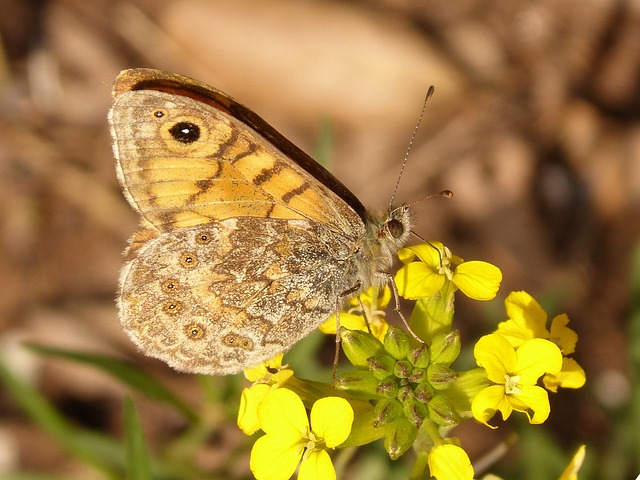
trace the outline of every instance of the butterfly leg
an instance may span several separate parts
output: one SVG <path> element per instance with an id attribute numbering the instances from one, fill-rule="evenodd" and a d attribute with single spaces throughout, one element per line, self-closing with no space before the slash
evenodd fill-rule
<path id="1" fill-rule="evenodd" d="M 400 308 L 400 301 L 398 291 L 393 278 L 393 275 L 386 273 L 379 273 L 376 275 L 384 278 L 385 282 L 389 284 L 392 291 L 394 297 L 394 301 L 395 305 L 394 310 L 398 315 L 401 319 L 410 334 L 420 343 L 424 344 L 424 342 L 413 330 L 410 326 L 409 323 L 403 314 Z"/>
<path id="2" fill-rule="evenodd" d="M 335 347 L 335 351 L 332 372 L 332 386 L 336 386 L 337 375 L 337 371 L 341 346 L 340 329 L 340 320 L 339 316 L 340 310 L 339 298 L 336 303 L 336 330 Z"/>

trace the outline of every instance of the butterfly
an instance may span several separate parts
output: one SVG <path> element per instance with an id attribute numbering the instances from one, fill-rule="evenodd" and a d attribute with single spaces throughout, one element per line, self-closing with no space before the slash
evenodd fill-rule
<path id="1" fill-rule="evenodd" d="M 369 211 L 340 181 L 251 110 L 220 91 L 201 82 L 173 73 L 141 68 L 122 71 L 115 82 L 109 117 L 117 175 L 127 201 L 140 217 L 140 227 L 130 240 L 120 278 L 117 302 L 122 328 L 144 354 L 160 359 L 179 371 L 219 375 L 233 374 L 287 350 L 339 309 L 344 300 L 357 295 L 372 285 L 385 284 L 396 253 L 405 244 L 411 229 L 411 211 L 406 205 L 379 212 Z"/>

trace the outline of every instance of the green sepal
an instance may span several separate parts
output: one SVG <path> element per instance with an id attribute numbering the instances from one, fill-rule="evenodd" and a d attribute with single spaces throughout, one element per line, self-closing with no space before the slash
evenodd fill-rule
<path id="1" fill-rule="evenodd" d="M 361 367 L 368 367 L 367 359 L 382 352 L 383 348 L 382 342 L 369 333 L 356 330 L 350 330 L 341 326 L 340 331 L 340 336 L 343 350 L 348 359 L 354 366 Z"/>
<path id="2" fill-rule="evenodd" d="M 407 353 L 407 358 L 415 368 L 427 368 L 430 363 L 430 358 L 429 351 L 428 347 L 424 344 L 420 344 L 420 345 L 410 350 L 408 354 Z"/>
<path id="3" fill-rule="evenodd" d="M 396 398 L 398 394 L 398 385 L 395 377 L 390 376 L 386 378 L 381 380 L 380 380 L 376 389 L 376 393 L 381 396 L 387 398 Z"/>
<path id="4" fill-rule="evenodd" d="M 411 347 L 411 343 L 409 337 L 401 328 L 392 325 L 389 328 L 384 338 L 384 347 L 387 352 L 397 360 L 401 360 L 405 359 Z"/>
<path id="5" fill-rule="evenodd" d="M 457 358 L 460 353 L 461 347 L 460 335 L 458 330 L 454 330 L 447 333 L 437 335 L 434 337 L 430 347 L 431 358 L 431 362 L 447 366 L 451 365 Z"/>
<path id="6" fill-rule="evenodd" d="M 421 402 L 414 398 L 412 398 L 403 404 L 403 409 L 405 417 L 417 428 L 420 428 L 424 420 L 428 415 L 428 410 L 427 405 Z"/>
<path id="7" fill-rule="evenodd" d="M 386 425 L 402 417 L 404 413 L 402 404 L 396 398 L 383 398 L 378 401 L 374 407 L 374 417 L 378 425 Z"/>
<path id="8" fill-rule="evenodd" d="M 404 403 L 414 398 L 414 393 L 413 388 L 409 385 L 405 384 L 399 386 L 397 394 L 397 398 L 403 403 Z"/>
<path id="9" fill-rule="evenodd" d="M 452 403 L 442 394 L 436 394 L 428 404 L 429 410 L 429 418 L 435 423 L 440 426 L 452 426 L 457 424 L 461 421 L 460 417 Z"/>
<path id="10" fill-rule="evenodd" d="M 375 355 L 368 358 L 367 361 L 368 368 L 375 377 L 381 380 L 389 376 L 394 374 L 394 370 L 396 362 L 396 360 L 390 356 L 382 354 L 380 355 Z"/>
<path id="11" fill-rule="evenodd" d="M 406 360 L 398 360 L 394 366 L 393 374 L 398 378 L 405 379 L 411 375 L 413 368 L 410 362 Z"/>
<path id="12" fill-rule="evenodd" d="M 370 371 L 356 370 L 346 372 L 340 376 L 334 386 L 338 390 L 350 392 L 356 394 L 364 394 L 370 398 L 374 398 L 378 396 L 376 392 L 379 382 Z"/>
<path id="13" fill-rule="evenodd" d="M 396 460 L 406 452 L 411 447 L 417 436 L 418 430 L 409 420 L 403 417 L 390 424 L 384 438 L 384 447 L 392 460 Z"/>
<path id="14" fill-rule="evenodd" d="M 417 384 L 421 383 L 426 380 L 427 376 L 427 372 L 423 369 L 419 368 L 414 368 L 411 373 L 407 379 L 410 383 Z"/>
<path id="15" fill-rule="evenodd" d="M 427 403 L 435 396 L 434 390 L 430 383 L 425 381 L 416 386 L 414 390 L 414 398 L 419 401 L 423 403 Z"/>
<path id="16" fill-rule="evenodd" d="M 433 364 L 427 368 L 427 381 L 437 390 L 443 390 L 452 386 L 458 378 L 458 372 L 455 371 L 446 366 L 439 364 Z"/>

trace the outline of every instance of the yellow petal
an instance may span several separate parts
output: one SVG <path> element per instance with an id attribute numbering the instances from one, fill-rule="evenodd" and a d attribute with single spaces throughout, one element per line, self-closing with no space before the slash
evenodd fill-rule
<path id="1" fill-rule="evenodd" d="M 505 394 L 504 386 L 500 385 L 493 385 L 482 390 L 474 399 L 472 403 L 472 413 L 475 419 L 480 422 L 493 429 L 498 428 L 489 424 L 488 421 L 495 415 L 496 411 L 500 411 L 502 415 L 503 420 L 506 420 L 510 415 L 512 408 L 510 404 L 507 400 Z"/>
<path id="2" fill-rule="evenodd" d="M 237 423 L 241 430 L 247 435 L 251 435 L 257 431 L 260 427 L 257 414 L 257 409 L 258 405 L 270 391 L 271 387 L 266 384 L 256 384 L 251 387 L 243 389 L 241 396 L 238 414 Z"/>
<path id="3" fill-rule="evenodd" d="M 309 426 L 307 415 L 302 401 L 298 395 L 289 389 L 283 388 L 279 388 L 269 392 L 259 404 L 257 411 L 258 418 L 261 429 L 271 436 L 276 437 L 283 443 L 295 442 L 301 439 L 307 433 Z"/>
<path id="4" fill-rule="evenodd" d="M 578 336 L 576 332 L 566 326 L 569 321 L 569 317 L 565 314 L 559 314 L 552 321 L 550 329 L 550 335 L 549 339 L 558 345 L 561 349 L 563 355 L 569 355 L 574 353 L 578 338 Z"/>
<path id="5" fill-rule="evenodd" d="M 413 262 L 399 269 L 395 276 L 394 280 L 398 289 L 398 293 L 404 298 L 414 300 L 430 296 L 441 290 L 444 284 L 445 277 L 428 265 L 421 262 Z"/>
<path id="6" fill-rule="evenodd" d="M 499 323 L 497 328 L 496 333 L 506 338 L 513 347 L 518 347 L 527 340 L 534 338 L 534 333 L 530 329 L 522 328 L 518 323 L 511 319 Z"/>
<path id="7" fill-rule="evenodd" d="M 533 297 L 525 291 L 518 291 L 516 292 L 511 292 L 505 301 L 506 310 L 508 317 L 514 321 L 519 327 L 531 331 L 531 338 L 548 338 L 548 332 L 546 328 L 547 314 Z"/>
<path id="8" fill-rule="evenodd" d="M 367 331 L 364 316 L 344 312 L 340 312 L 339 318 L 341 327 L 344 327 L 350 330 L 356 330 Z M 336 318 L 335 314 L 320 325 L 320 330 L 322 333 L 336 335 Z"/>
<path id="9" fill-rule="evenodd" d="M 430 453 L 428 461 L 431 475 L 438 480 L 473 480 L 474 472 L 469 457 L 463 449 L 457 446 L 449 444 L 436 446 Z"/>
<path id="10" fill-rule="evenodd" d="M 325 450 L 317 450 L 310 453 L 301 463 L 298 475 L 298 480 L 336 480 L 336 475 L 335 470 L 328 454 Z"/>
<path id="11" fill-rule="evenodd" d="M 562 365 L 562 355 L 557 345 L 547 340 L 538 338 L 534 338 L 523 343 L 518 349 L 516 353 L 517 357 L 517 364 L 514 373 L 520 376 L 519 384 L 527 384 L 532 385 L 536 383 L 540 377 L 546 373 L 554 375 L 560 372 Z"/>
<path id="12" fill-rule="evenodd" d="M 569 464 L 565 469 L 559 478 L 559 480 L 578 480 L 578 474 L 583 462 L 585 455 L 585 445 L 581 445 L 577 450 L 571 460 Z"/>
<path id="13" fill-rule="evenodd" d="M 439 252 L 443 249 L 443 243 L 436 241 L 432 241 L 428 243 L 416 245 L 404 248 L 398 251 L 398 256 L 402 263 L 407 264 L 413 262 L 416 258 L 425 263 L 434 267 L 438 268 L 441 262 L 441 256 Z"/>
<path id="14" fill-rule="evenodd" d="M 483 301 L 493 299 L 498 291 L 502 277 L 501 271 L 495 266 L 489 263 L 480 261 L 469 261 L 463 263 L 456 268 L 453 278 L 453 281 L 456 285 L 464 294 L 473 299 Z"/>
<path id="15" fill-rule="evenodd" d="M 584 371 L 580 365 L 573 359 L 564 357 L 561 371 L 556 375 L 547 375 L 543 378 L 543 382 L 546 389 L 556 393 L 558 387 L 567 388 L 580 388 L 586 383 L 586 376 Z"/>
<path id="16" fill-rule="evenodd" d="M 359 297 L 363 304 L 371 306 L 376 309 L 384 309 L 388 304 L 391 299 L 391 289 L 387 286 L 383 287 L 381 291 L 379 287 L 372 286 L 360 295 Z M 351 300 L 352 304 L 357 307 L 359 307 L 358 297 Z"/>
<path id="17" fill-rule="evenodd" d="M 302 447 L 295 444 L 291 445 L 287 445 L 279 442 L 271 436 L 267 434 L 257 440 L 254 445 L 251 451 L 250 462 L 250 468 L 252 472 L 257 480 L 287 480 L 293 475 L 302 455 Z"/>
<path id="18" fill-rule="evenodd" d="M 245 378 L 252 382 L 255 382 L 262 379 L 270 373 L 270 370 L 278 370 L 282 368 L 282 364 L 283 354 L 281 353 L 271 359 L 249 368 L 245 369 L 244 372 Z"/>
<path id="19" fill-rule="evenodd" d="M 339 397 L 327 397 L 317 400 L 314 404 L 310 413 L 312 431 L 320 438 L 324 439 L 326 447 L 333 448 L 344 442 L 350 434 L 354 418 L 354 414 L 353 409 L 347 400 Z"/>
<path id="20" fill-rule="evenodd" d="M 526 410 L 520 407 L 511 402 L 512 407 L 516 410 L 524 412 L 527 416 L 531 424 L 541 424 L 548 418 L 550 411 L 550 406 L 547 391 L 541 387 L 534 385 L 523 385 L 521 388 L 521 393 L 507 396 L 508 401 L 513 397 L 523 404 L 527 406 Z M 531 415 L 529 411 L 533 411 L 533 415 Z"/>
<path id="21" fill-rule="evenodd" d="M 513 375 L 515 373 L 517 357 L 514 349 L 508 341 L 500 335 L 496 334 L 491 334 L 483 336 L 479 339 L 474 348 L 474 354 L 478 366 L 482 367 L 487 371 L 487 376 L 493 383 L 504 384 L 505 380 L 504 376 L 507 374 Z"/>

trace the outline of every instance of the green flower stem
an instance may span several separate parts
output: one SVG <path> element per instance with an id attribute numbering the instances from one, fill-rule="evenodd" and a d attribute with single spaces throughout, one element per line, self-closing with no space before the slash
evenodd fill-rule
<path id="1" fill-rule="evenodd" d="M 438 426 L 432 421 L 426 418 L 421 427 L 421 433 L 423 432 L 427 434 L 428 438 L 432 441 L 432 448 L 441 444 L 445 443 Z"/>
<path id="2" fill-rule="evenodd" d="M 412 468 L 409 478 L 409 480 L 420 480 L 425 478 L 425 472 L 427 469 L 428 464 L 429 452 L 425 451 L 418 451 L 417 454 L 416 460 Z"/>
<path id="3" fill-rule="evenodd" d="M 436 335 L 443 333 L 448 333 L 452 330 L 452 326 L 454 310 L 454 295 L 456 288 L 454 284 L 446 280 L 442 290 L 430 297 L 423 298 L 419 299 L 416 303 L 409 322 L 411 327 L 418 336 L 429 345 Z"/>

